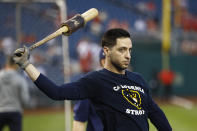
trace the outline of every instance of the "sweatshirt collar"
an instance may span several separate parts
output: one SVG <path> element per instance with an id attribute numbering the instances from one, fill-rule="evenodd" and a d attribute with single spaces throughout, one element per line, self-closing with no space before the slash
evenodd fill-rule
<path id="1" fill-rule="evenodd" d="M 127 78 L 127 70 L 125 70 L 125 74 L 120 74 L 112 72 L 104 68 L 103 67 L 103 71 L 110 75 L 114 76 L 115 77 L 123 78 Z"/>

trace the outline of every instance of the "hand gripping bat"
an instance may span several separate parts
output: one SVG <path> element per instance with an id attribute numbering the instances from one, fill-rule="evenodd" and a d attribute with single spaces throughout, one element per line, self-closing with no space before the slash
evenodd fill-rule
<path id="1" fill-rule="evenodd" d="M 76 14 L 75 16 L 70 19 L 69 19 L 61 24 L 61 26 L 58 30 L 47 36 L 41 40 L 29 47 L 30 52 L 31 51 L 36 48 L 47 42 L 52 39 L 53 39 L 58 36 L 63 34 L 64 35 L 68 36 L 70 35 L 77 30 L 82 27 L 85 26 L 86 23 L 91 20 L 95 18 L 98 14 L 98 10 L 94 8 L 92 8 L 87 11 L 80 15 L 81 14 Z M 14 55 L 21 56 L 21 54 L 20 54 L 16 54 Z"/>

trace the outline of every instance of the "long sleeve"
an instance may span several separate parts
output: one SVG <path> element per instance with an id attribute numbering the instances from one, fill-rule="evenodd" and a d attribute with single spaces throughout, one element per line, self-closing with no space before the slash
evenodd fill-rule
<path id="1" fill-rule="evenodd" d="M 57 85 L 42 74 L 40 74 L 40 75 L 36 81 L 34 82 L 39 89 L 49 97 L 52 99 L 57 100 L 65 100 L 65 99 L 69 100 L 84 99 L 90 97 L 91 97 L 93 90 L 91 93 L 91 90 L 88 85 L 92 85 L 91 84 L 92 81 L 87 78 L 80 79 L 79 81 L 66 84 L 64 84 L 60 86 Z M 90 84 L 87 84 L 88 83 Z"/>
<path id="2" fill-rule="evenodd" d="M 164 113 L 156 103 L 155 103 L 150 95 L 149 91 L 149 87 L 146 81 L 138 74 L 139 77 L 137 78 L 140 78 L 135 80 L 139 82 L 137 83 L 139 83 L 143 86 L 145 87 L 147 94 L 148 108 L 147 106 L 148 110 L 148 117 L 153 124 L 157 129 L 159 131 L 172 131 L 172 129 Z"/>
<path id="3" fill-rule="evenodd" d="M 153 124 L 158 130 L 159 131 L 172 131 L 172 129 L 164 113 L 152 99 L 149 95 L 149 111 L 148 116 L 150 120 Z"/>

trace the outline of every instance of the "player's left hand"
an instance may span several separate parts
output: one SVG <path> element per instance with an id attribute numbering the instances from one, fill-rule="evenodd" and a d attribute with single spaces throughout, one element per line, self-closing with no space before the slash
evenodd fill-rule
<path id="1" fill-rule="evenodd" d="M 19 65 L 22 69 L 26 69 L 24 68 L 28 67 L 26 66 L 30 64 L 29 59 L 30 55 L 28 47 L 24 46 L 23 48 L 18 48 L 20 49 L 15 50 L 13 57 L 14 62 Z"/>

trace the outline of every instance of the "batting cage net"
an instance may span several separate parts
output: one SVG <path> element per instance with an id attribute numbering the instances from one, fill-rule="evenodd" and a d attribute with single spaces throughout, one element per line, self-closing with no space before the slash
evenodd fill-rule
<path id="1" fill-rule="evenodd" d="M 4 2 L 6 3 L 1 2 L 0 5 L 1 15 L 0 19 L 1 27 L 2 31 L 0 32 L 1 44 L 1 67 L 5 62 L 6 56 L 11 55 L 16 48 L 23 47 L 24 45 L 28 47 L 30 46 L 52 33 L 60 27 L 60 12 L 59 8 L 56 3 L 52 3 L 24 2 L 19 3 L 13 2 Z M 37 48 L 31 51 L 30 61 L 44 74 L 48 76 L 59 84 L 64 82 L 63 72 L 63 68 L 62 63 L 63 63 L 62 54 L 62 44 L 61 37 L 58 37 Z M 36 88 L 35 88 L 33 83 L 27 78 L 29 81 L 32 98 L 30 103 L 34 106 L 38 106 L 54 104 L 58 104 L 58 102 L 51 101 Z"/>
<path id="2" fill-rule="evenodd" d="M 77 14 L 81 14 L 92 8 L 98 9 L 99 15 L 85 24 L 86 25 L 69 36 L 59 36 L 32 50 L 30 54 L 30 60 L 38 69 L 42 73 L 47 76 L 58 85 L 64 84 L 66 76 L 68 81 L 75 81 L 89 71 L 100 69 L 99 57 L 99 53 L 101 49 L 101 37 L 106 30 L 113 28 L 122 28 L 127 30 L 131 33 L 131 37 L 133 45 L 129 70 L 142 74 L 147 81 L 154 93 L 154 85 L 150 84 L 154 78 L 162 69 L 162 64 L 168 63 L 170 68 L 176 75 L 173 84 L 173 95 L 197 96 L 196 82 L 195 84 L 197 71 L 193 69 L 197 66 L 196 56 L 197 52 L 197 13 L 196 6 L 197 2 L 194 0 L 170 0 L 170 20 L 166 22 L 163 17 L 164 9 L 163 11 L 164 0 L 89 0 L 0 0 L 0 69 L 3 69 L 6 61 L 6 57 L 12 55 L 15 49 L 25 46 L 29 47 L 57 30 L 61 27 L 62 22 L 71 18 Z M 31 96 L 30 108 L 47 107 L 64 107 L 64 101 L 55 101 L 50 99 L 35 87 L 34 83 L 30 80 L 24 72 L 20 70 L 20 72 L 27 79 Z M 168 30 L 170 35 L 169 48 L 166 52 L 168 56 L 167 62 L 163 60 L 162 52 L 163 36 L 162 27 L 165 22 L 170 25 Z M 163 88 L 159 88 L 160 91 L 156 92 L 156 97 L 161 95 Z M 64 10 L 61 9 L 63 5 Z"/>
<path id="3" fill-rule="evenodd" d="M 161 69 L 162 26 L 162 1 L 143 1 L 139 2 L 136 0 L 126 0 L 122 1 L 118 0 L 98 0 L 82 2 L 79 0 L 69 1 L 64 1 L 66 9 L 65 15 L 67 20 L 77 14 L 81 14 L 91 8 L 97 8 L 99 11 L 99 16 L 86 24 L 85 26 L 69 36 L 68 53 L 70 64 L 68 71 L 71 81 L 78 79 L 80 75 L 89 71 L 99 68 L 99 61 L 100 39 L 104 31 L 110 28 L 115 28 L 115 27 L 127 29 L 131 32 L 135 51 L 130 68 L 143 74 L 148 79 L 150 79 L 151 70 L 154 68 Z M 1 60 L 0 67 L 2 68 L 5 62 L 5 56 L 10 55 L 17 47 L 28 46 L 28 47 L 60 28 L 61 20 L 60 4 L 56 0 L 26 1 L 17 2 L 4 0 L 6 1 L 0 3 L 0 9 L 1 13 L 0 20 L 0 25 L 1 29 L 0 34 Z M 171 1 L 171 48 L 169 53 L 172 61 L 172 68 L 180 68 L 179 74 L 181 75 L 177 85 L 184 87 L 185 82 L 180 80 L 182 80 L 185 73 L 186 72 L 179 67 L 184 58 L 189 63 L 193 61 L 189 59 L 188 60 L 186 55 L 190 55 L 192 60 L 196 53 L 196 22 L 195 17 L 196 11 L 191 2 L 185 2 Z M 53 39 L 33 50 L 31 54 L 31 62 L 39 68 L 42 73 L 48 76 L 59 84 L 64 82 L 63 52 L 62 41 L 62 37 L 60 36 Z M 41 99 L 39 104 L 46 104 L 44 97 L 37 89 L 32 87 L 31 89 L 36 92 L 35 95 L 43 96 L 43 103 Z M 156 60 L 151 64 L 150 62 L 145 68 L 142 66 L 144 61 L 149 61 L 152 59 Z M 193 78 L 192 75 L 187 76 Z M 175 58 L 180 58 L 181 61 Z M 52 104 L 56 103 L 50 102 Z"/>
<path id="4" fill-rule="evenodd" d="M 123 28 L 129 30 L 138 37 L 139 34 L 145 37 L 149 35 L 150 37 L 158 34 L 157 29 L 159 30 L 158 21 L 155 17 L 155 6 L 150 3 L 150 7 L 143 10 L 148 10 L 148 13 L 136 7 L 120 1 L 102 1 L 89 2 L 88 5 L 79 1 L 65 1 L 67 9 L 66 15 L 68 20 L 76 14 L 81 14 L 91 8 L 98 8 L 99 12 L 99 16 L 85 25 L 82 29 L 78 30 L 69 37 L 69 55 L 70 61 L 69 74 L 72 81 L 78 79 L 82 74 L 99 68 L 99 52 L 101 48 L 100 41 L 102 34 L 106 29 L 113 28 Z M 61 17 L 60 8 L 56 1 L 37 1 L 30 1 L 32 2 L 24 1 L 17 2 L 13 1 L 6 1 L 0 3 L 1 14 L 0 21 L 1 30 L 0 34 L 1 44 L 1 69 L 3 66 L 7 56 L 11 55 L 16 48 L 25 46 L 29 47 L 60 28 L 61 22 Z M 62 41 L 62 37 L 61 36 L 51 40 L 35 49 L 31 53 L 30 61 L 44 74 L 48 76 L 58 84 L 62 84 L 64 81 L 64 77 Z M 34 87 L 34 84 L 27 78 L 29 81 L 32 98 L 31 103 L 33 107 L 49 105 L 62 105 L 61 102 L 55 102 L 49 99 Z M 145 26 L 145 20 L 149 21 L 153 24 Z M 146 29 L 150 30 L 148 34 Z M 158 38 L 152 37 L 156 40 Z"/>

